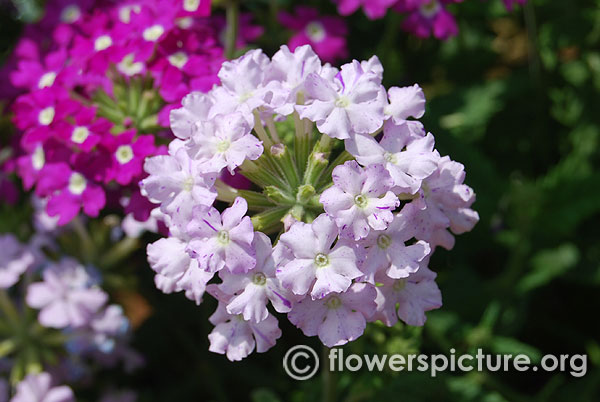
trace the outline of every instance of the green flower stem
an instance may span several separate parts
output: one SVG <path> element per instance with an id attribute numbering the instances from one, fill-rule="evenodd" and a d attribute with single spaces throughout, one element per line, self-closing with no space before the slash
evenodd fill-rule
<path id="1" fill-rule="evenodd" d="M 43 344 L 53 347 L 59 347 L 63 345 L 67 342 L 68 338 L 63 332 L 55 331 L 50 332 L 43 333 L 42 340 Z"/>
<path id="2" fill-rule="evenodd" d="M 139 103 L 136 108 L 130 110 L 131 115 L 135 110 L 136 123 L 140 122 L 147 116 L 150 104 L 152 100 L 155 95 L 155 92 L 151 90 L 145 90 L 141 95 Z"/>
<path id="3" fill-rule="evenodd" d="M 280 143 L 282 142 L 279 136 L 272 116 L 270 114 L 266 119 L 265 121 L 271 137 L 275 143 Z"/>
<path id="4" fill-rule="evenodd" d="M 255 230 L 263 232 L 267 234 L 275 233 L 281 229 L 282 225 L 282 220 L 286 215 L 290 208 L 286 206 L 282 206 L 280 207 L 276 207 L 258 214 L 254 215 L 251 219 Z"/>
<path id="5" fill-rule="evenodd" d="M 266 149 L 270 148 L 274 144 L 262 124 L 260 116 L 258 110 L 255 109 L 253 112 L 255 124 L 254 125 L 254 131 L 256 132 L 257 136 L 263 143 L 263 147 Z"/>
<path id="6" fill-rule="evenodd" d="M 105 106 L 109 108 L 114 108 L 115 106 L 115 100 L 108 95 L 105 91 L 101 90 L 97 90 L 94 94 L 93 98 L 94 102 L 95 103 L 99 103 L 103 106 Z"/>
<path id="7" fill-rule="evenodd" d="M 41 362 L 41 357 L 38 351 L 36 346 L 34 344 L 30 344 L 25 348 L 23 353 L 25 357 L 25 371 L 27 374 L 34 373 L 39 373 L 43 371 L 43 366 Z"/>
<path id="8" fill-rule="evenodd" d="M 253 161 L 245 160 L 241 166 L 241 170 L 240 171 L 243 175 L 254 183 L 263 188 L 269 185 L 274 185 L 291 191 L 289 184 L 285 182 L 279 174 L 271 166 L 273 161 L 267 161 L 266 153 L 257 160 Z"/>
<path id="9" fill-rule="evenodd" d="M 303 206 L 297 204 L 289 210 L 290 215 L 295 219 L 301 222 L 305 212 L 305 211 Z"/>
<path id="10" fill-rule="evenodd" d="M 334 168 L 346 162 L 355 159 L 352 155 L 345 151 L 344 151 L 335 158 L 323 172 L 319 180 L 317 187 L 318 191 L 321 192 L 327 187 L 331 184 L 331 178 Z"/>
<path id="11" fill-rule="evenodd" d="M 74 230 L 77 234 L 81 242 L 81 246 L 82 258 L 84 262 L 88 263 L 94 260 L 96 254 L 95 251 L 95 247 L 94 243 L 85 226 L 82 222 L 79 216 L 73 219 L 71 224 Z"/>
<path id="12" fill-rule="evenodd" d="M 126 116 L 122 112 L 121 110 L 117 108 L 113 102 L 113 106 L 109 106 L 102 104 L 99 105 L 98 111 L 98 115 L 106 118 L 112 122 L 120 122 L 121 125 Z"/>
<path id="13" fill-rule="evenodd" d="M 24 354 L 17 354 L 16 359 L 11 371 L 10 376 L 10 383 L 14 386 L 20 382 L 24 378 L 26 373 L 25 368 L 25 358 Z"/>
<path id="14" fill-rule="evenodd" d="M 248 209 L 255 211 L 261 211 L 273 207 L 274 205 L 265 195 L 258 192 L 247 190 L 240 190 L 233 188 L 220 180 L 216 180 L 215 185 L 218 194 L 217 199 L 224 202 L 233 203 L 236 197 L 243 197 L 248 203 Z"/>
<path id="15" fill-rule="evenodd" d="M 294 197 L 288 193 L 283 191 L 277 187 L 273 186 L 265 186 L 264 193 L 269 200 L 278 205 L 295 205 L 296 201 Z"/>
<path id="16" fill-rule="evenodd" d="M 103 268 L 109 269 L 114 267 L 132 254 L 139 249 L 140 245 L 140 240 L 136 238 L 126 237 L 116 244 L 104 254 L 101 261 L 99 261 L 98 265 Z"/>
<path id="17" fill-rule="evenodd" d="M 139 130 L 143 132 L 144 133 L 156 132 L 160 130 L 161 128 L 158 123 L 158 117 L 155 113 L 154 115 L 150 115 L 142 119 L 139 124 Z"/>
<path id="18" fill-rule="evenodd" d="M 310 156 L 308 162 L 303 182 L 306 184 L 310 184 L 316 186 L 320 177 L 323 172 L 328 166 L 329 160 L 328 162 L 327 154 L 322 153 L 313 151 Z"/>
<path id="19" fill-rule="evenodd" d="M 238 0 L 228 0 L 226 8 L 226 20 L 227 24 L 226 28 L 225 47 L 225 57 L 230 60 L 234 57 L 236 48 L 236 44 L 238 35 L 239 27 L 239 9 Z"/>
<path id="20" fill-rule="evenodd" d="M 303 176 L 305 171 L 309 156 L 312 145 L 312 139 L 310 134 L 306 130 L 304 123 L 300 118 L 297 112 L 293 113 L 296 133 L 294 146 L 295 150 L 295 154 L 299 175 Z"/>
<path id="21" fill-rule="evenodd" d="M 324 363 L 324 367 L 322 369 L 322 381 L 323 391 L 322 398 L 323 402 L 332 402 L 337 400 L 336 395 L 336 377 L 334 372 L 330 371 L 330 365 L 329 354 L 330 348 L 323 346 L 322 351 L 322 357 L 321 361 Z"/>
<path id="22" fill-rule="evenodd" d="M 315 194 L 306 204 L 307 207 L 310 208 L 322 211 L 323 210 L 323 206 L 321 202 L 320 203 L 320 198 L 321 194 Z"/>
<path id="23" fill-rule="evenodd" d="M 300 180 L 297 167 L 293 159 L 288 147 L 283 144 L 277 144 L 271 147 L 271 154 L 272 158 L 280 167 L 283 172 L 284 176 L 286 180 L 289 184 L 292 189 L 296 188 L 299 184 Z"/>
<path id="24" fill-rule="evenodd" d="M 11 338 L 12 339 L 7 339 L 1 342 L 0 343 L 0 358 L 4 358 L 16 350 L 17 344 L 15 340 Z"/>
<path id="25" fill-rule="evenodd" d="M 10 299 L 6 290 L 0 288 L 0 308 L 11 324 L 12 322 L 13 326 L 18 324 L 20 320 L 19 318 L 19 314 L 16 308 Z"/>
<path id="26" fill-rule="evenodd" d="M 304 184 L 298 188 L 296 199 L 297 202 L 302 205 L 306 205 L 311 199 L 315 194 L 315 189 L 312 185 L 308 184 Z"/>
<path id="27" fill-rule="evenodd" d="M 138 104 L 140 103 L 140 99 L 142 96 L 142 85 L 141 81 L 137 78 L 136 78 L 131 81 L 129 89 L 127 92 L 128 104 L 128 110 L 132 111 L 137 109 Z"/>

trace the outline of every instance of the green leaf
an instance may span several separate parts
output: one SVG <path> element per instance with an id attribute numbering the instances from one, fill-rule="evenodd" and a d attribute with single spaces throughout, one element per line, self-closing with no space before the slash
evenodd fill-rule
<path id="1" fill-rule="evenodd" d="M 520 280 L 517 286 L 517 291 L 521 293 L 525 293 L 546 284 L 565 273 L 576 265 L 580 257 L 578 248 L 572 244 L 568 243 L 562 245 L 555 249 L 539 251 L 532 259 L 532 270 Z"/>

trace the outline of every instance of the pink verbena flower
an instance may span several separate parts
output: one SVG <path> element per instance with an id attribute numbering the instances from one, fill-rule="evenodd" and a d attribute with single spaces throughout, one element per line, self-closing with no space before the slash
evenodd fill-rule
<path id="1" fill-rule="evenodd" d="M 226 115 L 235 112 L 241 113 L 250 126 L 254 123 L 253 110 L 268 103 L 267 99 L 270 95 L 269 88 L 266 87 L 264 80 L 265 74 L 270 61 L 266 55 L 259 49 L 255 49 L 250 51 L 238 59 L 232 61 L 228 61 L 223 64 L 218 74 L 222 85 L 215 88 L 212 92 L 214 99 L 214 105 L 211 111 L 210 117 L 213 118 L 219 114 Z"/>
<path id="2" fill-rule="evenodd" d="M 426 38 L 433 34 L 436 39 L 447 39 L 458 34 L 458 27 L 453 16 L 445 7 L 446 4 L 460 1 L 462 0 L 419 0 L 408 4 L 398 3 L 395 7 L 397 11 L 408 14 L 402 25 L 403 29 L 421 38 Z"/>
<path id="3" fill-rule="evenodd" d="M 161 155 L 146 159 L 144 169 L 150 176 L 143 180 L 140 184 L 143 194 L 155 202 L 161 204 L 161 209 L 166 213 L 177 211 L 189 216 L 193 207 L 197 205 L 211 206 L 218 195 L 213 187 L 216 177 L 216 173 L 204 173 L 205 169 L 202 163 L 190 157 L 182 143 L 174 140 L 169 147 L 169 155 Z M 183 213 L 184 209 L 190 211 Z"/>
<path id="4" fill-rule="evenodd" d="M 385 123 L 388 130 L 400 125 L 406 125 L 414 137 L 422 137 L 425 133 L 422 123 L 408 118 L 420 119 L 425 114 L 425 95 L 419 85 L 415 85 L 401 88 L 393 87 L 388 90 L 389 103 L 385 108 L 384 113 L 390 119 Z"/>
<path id="5" fill-rule="evenodd" d="M 451 233 L 447 231 L 448 227 L 454 234 L 460 234 L 470 231 L 480 219 L 478 213 L 470 208 L 475 200 L 475 194 L 471 188 L 463 183 L 465 174 L 463 165 L 446 156 L 439 159 L 436 171 L 423 182 L 418 199 L 407 205 L 406 210 L 407 219 L 414 220 L 417 233 L 417 238 L 428 241 L 432 247 L 439 245 L 447 249 L 453 248 L 455 240 Z"/>
<path id="6" fill-rule="evenodd" d="M 272 253 L 271 240 L 261 232 L 256 232 L 252 244 L 256 251 L 256 266 L 245 274 L 233 274 L 227 271 L 220 271 L 219 275 L 223 281 L 217 288 L 224 293 L 233 296 L 226 307 L 228 313 L 234 315 L 242 314 L 244 320 L 258 322 L 265 320 L 269 315 L 266 302 L 270 301 L 277 312 L 285 313 L 290 311 L 293 299 L 291 293 L 283 287 L 275 274 L 276 270 Z"/>
<path id="7" fill-rule="evenodd" d="M 277 276 L 285 288 L 290 289 L 295 295 L 305 295 L 309 292 L 313 299 L 320 299 L 333 292 L 344 292 L 350 287 L 352 280 L 362 275 L 356 264 L 356 256 L 353 249 L 345 245 L 337 244 L 332 246 L 338 235 L 338 229 L 333 219 L 326 214 L 322 214 L 311 224 L 299 222 L 293 224 L 287 232 L 281 235 L 280 240 L 289 250 L 293 256 L 291 261 L 278 265 Z"/>
<path id="8" fill-rule="evenodd" d="M 150 244 L 147 249 L 149 264 L 156 273 L 155 280 L 156 286 L 165 293 L 184 291 L 186 296 L 200 305 L 208 282 L 213 278 L 214 273 L 200 268 L 198 261 L 190 256 L 188 252 L 190 238 L 180 233 L 178 237 L 163 238 L 154 243 Z"/>
<path id="9" fill-rule="evenodd" d="M 323 298 L 315 300 L 308 298 L 299 301 L 288 315 L 289 320 L 301 329 L 305 335 L 310 336 L 317 335 L 324 345 L 330 347 L 339 346 L 355 340 L 362 335 L 366 327 L 367 320 L 375 313 L 376 305 L 374 300 L 376 295 L 375 287 L 366 283 L 354 283 L 346 292 L 339 294 L 332 294 Z"/>
<path id="10" fill-rule="evenodd" d="M 526 0 L 503 0 L 503 2 L 508 11 L 512 11 L 514 7 L 515 4 L 523 5 L 528 1 Z"/>
<path id="11" fill-rule="evenodd" d="M 332 80 L 328 80 L 318 75 L 313 73 L 308 76 L 305 84 L 308 96 L 313 100 L 311 104 L 295 106 L 301 116 L 316 123 L 319 130 L 333 138 L 342 139 L 352 138 L 355 134 L 367 134 L 377 131 L 382 125 L 384 120 L 385 92 L 376 73 L 363 71 L 360 62 L 354 62 L 343 66 L 339 74 Z"/>
<path id="12" fill-rule="evenodd" d="M 390 190 L 394 185 L 391 177 L 382 164 L 372 164 L 362 169 L 356 161 L 350 161 L 335 168 L 332 177 L 334 185 L 322 193 L 320 200 L 326 212 L 333 218 L 342 235 L 357 240 L 364 238 L 368 235 L 371 228 L 377 230 L 385 230 L 393 218 L 393 212 L 400 203 L 397 197 Z"/>
<path id="13" fill-rule="evenodd" d="M 338 11 L 340 14 L 345 16 L 354 13 L 358 8 L 362 7 L 365 14 L 370 19 L 378 19 L 384 16 L 389 8 L 393 6 L 399 0 L 334 0 L 338 5 Z"/>
<path id="14" fill-rule="evenodd" d="M 117 136 L 105 136 L 103 144 L 107 150 L 111 155 L 112 165 L 107 172 L 105 179 L 106 183 L 113 180 L 122 185 L 127 185 L 136 177 L 141 175 L 145 158 L 156 153 L 157 149 L 154 144 L 154 137 L 149 135 L 136 136 L 135 130 L 129 130 Z"/>
<path id="15" fill-rule="evenodd" d="M 252 246 L 254 232 L 250 218 L 245 216 L 248 206 L 245 199 L 238 197 L 231 207 L 227 209 L 221 214 L 214 208 L 200 207 L 195 209 L 193 218 L 187 228 L 192 239 L 189 244 L 189 251 L 193 257 L 197 258 L 201 268 L 211 272 L 215 272 L 225 268 L 234 273 L 245 273 L 256 266 L 256 253 Z"/>
<path id="16" fill-rule="evenodd" d="M 40 309 L 38 320 L 42 325 L 55 328 L 80 327 L 88 324 L 96 312 L 106 303 L 108 296 L 95 283 L 94 279 L 86 269 L 75 261 L 70 259 L 63 260 L 46 268 L 42 273 L 43 281 L 33 283 L 28 287 L 26 299 L 28 305 L 33 308 Z"/>
<path id="17" fill-rule="evenodd" d="M 311 7 L 297 6 L 293 15 L 284 11 L 280 12 L 278 18 L 281 24 L 294 32 L 288 43 L 289 48 L 293 51 L 298 47 L 309 44 L 324 62 L 334 62 L 338 60 L 347 58 L 348 53 L 346 37 L 347 35 L 347 26 L 343 19 L 335 16 L 320 16 L 318 10 Z"/>
<path id="18" fill-rule="evenodd" d="M 214 121 L 202 122 L 192 140 L 193 144 L 192 151 L 200 161 L 203 172 L 217 172 L 226 167 L 233 174 L 235 169 L 246 159 L 255 160 L 263 153 L 262 142 L 250 134 L 250 127 L 241 112 L 222 116 L 216 116 Z"/>
<path id="19" fill-rule="evenodd" d="M 10 402 L 74 402 L 75 400 L 72 390 L 67 386 L 59 386 L 53 387 L 51 375 L 45 372 L 37 374 L 28 374 L 16 387 L 16 392 Z"/>
<path id="20" fill-rule="evenodd" d="M 321 61 L 317 55 L 309 45 L 299 46 L 291 50 L 286 45 L 282 45 L 279 51 L 273 56 L 268 77 L 270 79 L 278 83 L 277 93 L 277 99 L 272 102 L 276 106 L 274 110 L 278 113 L 287 116 L 294 112 L 294 105 L 298 97 L 304 97 L 306 93 L 305 82 L 308 75 L 312 73 L 320 73 L 322 68 Z"/>
<path id="21" fill-rule="evenodd" d="M 258 353 L 263 353 L 275 345 L 277 339 L 281 337 L 282 332 L 279 328 L 277 319 L 273 315 L 269 315 L 258 323 L 251 321 L 244 320 L 243 315 L 232 315 L 227 312 L 226 306 L 229 302 L 228 296 L 221 293 L 215 287 L 208 289 L 220 300 L 216 312 L 208 319 L 215 327 L 208 336 L 210 344 L 209 350 L 216 353 L 225 354 L 230 361 L 239 361 L 246 357 L 256 348 Z"/>
<path id="22" fill-rule="evenodd" d="M 70 221 L 83 209 L 87 215 L 95 217 L 105 205 L 106 201 L 105 193 L 101 187 L 82 174 L 73 170 L 65 163 L 59 163 L 45 166 L 38 183 L 38 193 L 48 197 L 47 211 L 50 216 L 59 216 L 58 225 L 64 225 Z"/>
<path id="23" fill-rule="evenodd" d="M 396 193 L 404 193 L 415 194 L 421 187 L 422 181 L 433 173 L 437 167 L 439 156 L 434 150 L 434 139 L 431 134 L 415 140 L 411 136 L 410 130 L 405 126 L 394 126 L 389 131 L 388 129 L 379 143 L 373 138 L 365 136 L 357 136 L 352 140 L 348 140 L 346 145 L 349 152 L 354 155 L 359 163 L 365 166 L 372 164 L 382 164 L 392 178 L 392 186 Z"/>
<path id="24" fill-rule="evenodd" d="M 34 254 L 21 244 L 19 242 L 12 234 L 7 234 L 5 235 L 0 235 L 0 250 L 2 250 L 0 257 L 0 289 L 5 289 L 10 287 L 17 283 L 21 275 L 29 269 L 33 264 L 35 260 Z"/>
<path id="25" fill-rule="evenodd" d="M 401 212 L 394 216 L 394 219 L 386 230 L 380 231 L 372 231 L 365 240 L 366 249 L 364 258 L 362 262 L 361 267 L 365 273 L 365 280 L 375 285 L 375 277 L 377 273 L 384 272 L 389 277 L 395 279 L 405 278 L 418 271 L 421 263 L 430 253 L 431 249 L 428 243 L 422 240 L 410 245 L 406 245 L 407 242 L 415 237 L 415 231 L 411 221 L 407 220 Z"/>
<path id="26" fill-rule="evenodd" d="M 426 319 L 425 312 L 442 306 L 442 300 L 440 291 L 434 280 L 437 275 L 426 267 L 426 260 L 424 264 L 414 273 L 403 279 L 393 279 L 384 275 L 376 279 L 383 285 L 375 288 L 377 292 L 376 303 L 378 307 L 372 319 L 378 319 L 388 326 L 393 326 L 400 319 L 409 325 L 420 326 L 424 325 Z"/>

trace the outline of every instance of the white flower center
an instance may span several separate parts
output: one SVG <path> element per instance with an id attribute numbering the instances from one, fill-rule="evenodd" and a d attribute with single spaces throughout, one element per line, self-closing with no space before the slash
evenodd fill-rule
<path id="1" fill-rule="evenodd" d="M 176 20 L 176 24 L 179 28 L 184 29 L 189 29 L 193 24 L 193 19 L 190 17 L 184 17 Z"/>
<path id="2" fill-rule="evenodd" d="M 78 126 L 73 129 L 71 137 L 72 142 L 79 144 L 81 144 L 85 142 L 88 137 L 90 133 L 88 128 L 84 126 Z"/>
<path id="3" fill-rule="evenodd" d="M 45 153 L 43 148 L 40 144 L 35 150 L 32 156 L 32 165 L 35 169 L 39 171 L 45 164 Z"/>
<path id="4" fill-rule="evenodd" d="M 317 267 L 321 268 L 325 267 L 329 265 L 329 259 L 327 255 L 322 253 L 320 253 L 315 256 L 314 262 Z"/>
<path id="5" fill-rule="evenodd" d="M 368 199 L 365 195 L 361 194 L 360 194 L 356 196 L 355 195 L 354 201 L 356 206 L 362 209 L 363 208 L 365 208 L 368 204 Z"/>
<path id="6" fill-rule="evenodd" d="M 69 184 L 68 188 L 71 193 L 75 195 L 81 195 L 85 190 L 87 186 L 87 182 L 84 176 L 79 173 L 75 172 L 70 175 Z"/>
<path id="7" fill-rule="evenodd" d="M 97 37 L 95 41 L 94 42 L 94 50 L 98 52 L 106 49 L 110 47 L 113 43 L 112 38 L 108 35 L 102 35 L 98 37 Z"/>
<path id="8" fill-rule="evenodd" d="M 266 283 L 267 279 L 264 273 L 260 272 L 258 272 L 253 275 L 252 280 L 253 283 L 260 286 L 264 286 Z"/>
<path id="9" fill-rule="evenodd" d="M 51 124 L 54 119 L 55 115 L 55 111 L 54 107 L 50 106 L 40 111 L 38 118 L 40 124 L 46 126 Z"/>
<path id="10" fill-rule="evenodd" d="M 242 94 L 239 98 L 239 102 L 240 104 L 245 102 L 253 97 L 255 95 L 251 92 L 249 92 Z"/>
<path id="11" fill-rule="evenodd" d="M 386 152 L 384 153 L 384 157 L 386 161 L 395 165 L 397 164 L 397 159 L 395 154 L 394 153 Z"/>
<path id="12" fill-rule="evenodd" d="M 391 237 L 387 236 L 389 235 L 382 234 L 378 236 L 377 240 L 377 244 L 380 249 L 384 250 L 388 248 L 391 245 L 392 241 Z"/>
<path id="13" fill-rule="evenodd" d="M 163 26 L 158 24 L 147 28 L 143 31 L 143 38 L 147 41 L 151 41 L 153 42 L 157 40 L 161 37 L 165 30 Z"/>
<path id="14" fill-rule="evenodd" d="M 183 2 L 183 6 L 184 10 L 188 12 L 192 12 L 197 11 L 198 8 L 200 4 L 200 0 L 184 0 Z"/>
<path id="15" fill-rule="evenodd" d="M 431 0 L 430 2 L 420 7 L 420 12 L 424 17 L 429 18 L 433 17 L 438 14 L 441 8 L 440 3 L 436 0 Z"/>
<path id="16" fill-rule="evenodd" d="M 229 148 L 231 144 L 228 140 L 224 140 L 217 143 L 216 149 L 219 153 L 223 153 L 227 151 Z"/>
<path id="17" fill-rule="evenodd" d="M 47 87 L 51 87 L 54 83 L 57 75 L 56 73 L 51 71 L 52 72 L 48 72 L 41 76 L 41 77 L 38 83 L 38 88 L 41 89 Z"/>
<path id="18" fill-rule="evenodd" d="M 227 231 L 221 230 L 223 231 L 219 231 L 217 235 L 217 242 L 222 245 L 224 246 L 230 243 L 230 239 L 229 235 Z"/>
<path id="19" fill-rule="evenodd" d="M 141 62 L 134 62 L 134 53 L 126 55 L 118 65 L 118 70 L 124 74 L 130 76 L 140 73 L 143 69 L 145 65 Z"/>
<path id="20" fill-rule="evenodd" d="M 340 108 L 345 108 L 349 106 L 351 102 L 349 98 L 346 96 L 342 95 L 336 100 L 335 105 Z"/>
<path id="21" fill-rule="evenodd" d="M 187 192 L 191 192 L 193 189 L 195 182 L 194 177 L 190 176 L 183 182 L 182 186 L 183 190 Z"/>
<path id="22" fill-rule="evenodd" d="M 79 7 L 77 5 L 73 4 L 72 4 L 63 9 L 62 13 L 60 18 L 62 22 L 67 23 L 72 23 L 79 19 L 81 15 L 81 11 Z"/>
<path id="23" fill-rule="evenodd" d="M 184 67 L 188 60 L 189 59 L 186 53 L 182 51 L 178 51 L 178 52 L 171 54 L 168 58 L 169 63 L 174 66 L 180 69 Z"/>
<path id="24" fill-rule="evenodd" d="M 125 6 L 119 9 L 119 18 L 121 22 L 125 23 L 129 23 L 131 20 L 131 15 L 132 11 L 137 14 L 141 11 L 141 7 L 138 5 L 134 5 L 130 6 Z"/>
<path id="25" fill-rule="evenodd" d="M 396 291 L 400 291 L 404 289 L 406 285 L 406 280 L 404 279 L 399 279 L 395 281 L 393 285 L 393 289 Z"/>
<path id="26" fill-rule="evenodd" d="M 118 162 L 123 165 L 129 163 L 134 158 L 134 154 L 132 149 L 130 145 L 122 145 L 120 146 L 119 146 L 115 154 L 115 156 Z"/>
<path id="27" fill-rule="evenodd" d="M 322 23 L 317 21 L 313 21 L 306 25 L 305 32 L 311 41 L 316 42 L 320 42 L 325 39 L 326 35 L 325 29 Z"/>
<path id="28" fill-rule="evenodd" d="M 330 309 L 338 309 L 342 304 L 341 300 L 336 296 L 332 296 L 325 302 L 325 306 Z"/>

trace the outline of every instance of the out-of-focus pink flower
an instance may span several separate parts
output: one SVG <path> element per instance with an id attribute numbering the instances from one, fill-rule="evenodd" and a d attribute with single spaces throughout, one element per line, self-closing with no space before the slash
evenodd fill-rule
<path id="1" fill-rule="evenodd" d="M 426 38 L 433 34 L 436 39 L 447 39 L 458 34 L 458 26 L 453 16 L 446 8 L 447 4 L 463 1 L 461 0 L 413 0 L 415 1 L 398 2 L 396 6 L 394 7 L 396 11 L 407 14 L 407 16 L 402 25 L 403 29 L 421 38 Z"/>
<path id="2" fill-rule="evenodd" d="M 514 7 L 515 4 L 523 5 L 524 4 L 528 1 L 526 0 L 503 0 L 504 3 L 507 10 L 512 11 Z"/>
<path id="3" fill-rule="evenodd" d="M 289 48 L 293 51 L 298 47 L 304 45 L 309 44 L 324 62 L 334 62 L 338 60 L 347 58 L 348 54 L 346 37 L 347 33 L 347 29 L 345 21 L 341 18 L 334 16 L 321 16 L 316 8 L 301 6 L 297 6 L 292 14 L 284 11 L 279 14 L 279 20 L 282 25 L 294 32 L 288 43 Z"/>
<path id="4" fill-rule="evenodd" d="M 366 16 L 370 19 L 375 19 L 382 18 L 390 7 L 394 5 L 399 0 L 334 0 L 338 5 L 338 12 L 342 15 L 346 16 L 355 12 L 358 8 L 362 7 Z"/>

